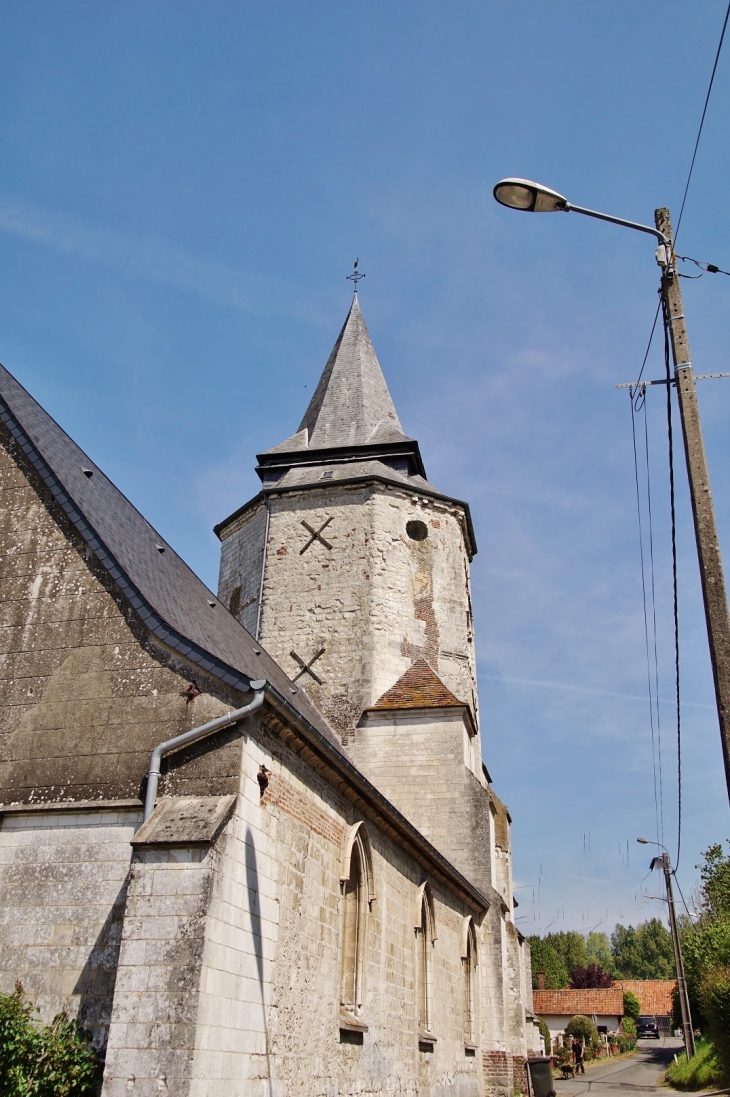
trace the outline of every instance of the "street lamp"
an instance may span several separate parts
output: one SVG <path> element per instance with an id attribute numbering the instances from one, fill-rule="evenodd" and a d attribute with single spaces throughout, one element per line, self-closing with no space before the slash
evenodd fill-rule
<path id="1" fill-rule="evenodd" d="M 647 233 L 657 238 L 663 246 L 671 244 L 668 237 L 658 229 L 571 204 L 566 198 L 555 191 L 535 182 L 518 178 L 506 178 L 497 183 L 493 191 L 495 199 L 501 204 L 510 208 L 528 212 L 575 212 Z"/>
<path id="2" fill-rule="evenodd" d="M 669 210 L 663 207 L 655 211 L 655 228 L 571 204 L 563 195 L 536 182 L 519 178 L 505 178 L 494 186 L 494 197 L 501 205 L 526 212 L 574 212 L 652 235 L 659 241 L 655 256 L 662 270 L 661 287 L 664 322 L 670 337 L 674 366 L 674 378 L 667 381 L 676 385 L 683 435 L 706 620 L 728 793 L 730 798 L 730 617 L 715 517 L 691 360 Z"/>
<path id="3" fill-rule="evenodd" d="M 664 850 L 663 855 L 652 859 L 650 871 L 660 867 L 664 872 L 671 933 L 674 951 L 677 976 L 677 981 L 682 1017 L 686 1055 L 688 1060 L 695 1056 L 695 1044 L 689 999 L 685 977 L 683 961 L 677 927 L 675 905 L 671 880 L 672 873 L 669 854 L 665 846 L 658 842 L 651 842 L 644 838 L 637 838 L 637 842 L 641 844 L 655 844 Z"/>

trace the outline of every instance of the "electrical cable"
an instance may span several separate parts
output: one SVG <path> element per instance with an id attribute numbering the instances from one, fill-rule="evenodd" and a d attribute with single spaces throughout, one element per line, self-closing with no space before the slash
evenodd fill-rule
<path id="1" fill-rule="evenodd" d="M 639 375 L 637 379 L 637 384 L 641 381 L 653 340 L 661 306 L 661 299 L 657 305 L 657 306 L 648 342 L 642 363 Z"/>
<path id="2" fill-rule="evenodd" d="M 674 875 L 675 882 L 679 891 L 687 916 L 692 922 L 692 916 L 689 910 L 676 874 L 676 869 L 672 869 L 672 875 Z"/>
<path id="3" fill-rule="evenodd" d="M 667 386 L 667 424 L 670 496 L 671 533 L 675 661 L 677 756 L 678 810 L 677 854 L 675 865 L 675 872 L 679 864 L 681 848 L 682 808 L 681 730 L 679 622 L 678 611 L 678 572 L 677 565 L 674 460 L 671 389 L 669 318 L 666 305 L 662 296 L 664 328 L 664 349 Z"/>
<path id="4" fill-rule="evenodd" d="M 660 842 L 660 814 L 655 742 L 654 703 L 652 686 L 648 620 L 643 527 L 639 481 L 635 417 L 637 409 L 636 404 L 640 400 L 639 408 L 645 405 L 646 388 L 639 385 L 639 393 L 637 397 L 633 388 L 629 390 L 631 401 L 631 418 L 637 512 L 639 529 L 639 540 L 642 595 L 648 692 L 653 771 L 653 780 L 657 841 Z"/>
<path id="5" fill-rule="evenodd" d="M 675 246 L 682 219 L 693 172 L 695 162 L 713 86 L 730 14 L 730 1 L 726 12 L 713 66 L 695 143 L 681 204 L 679 216 L 674 233 L 674 242 Z M 640 381 L 643 373 L 653 340 L 661 304 L 658 304 L 638 379 Z M 714 273 L 729 273 L 718 269 L 710 271 Z M 708 264 L 706 269 L 709 269 L 715 265 Z"/>
<path id="6" fill-rule="evenodd" d="M 716 265 L 708 262 L 702 262 L 690 257 L 677 255 L 676 258 L 685 262 L 689 262 L 701 269 L 702 273 L 696 276 L 680 274 L 680 277 L 689 278 L 701 278 L 706 273 L 720 273 L 730 277 L 730 272 L 723 270 Z"/>
<path id="7" fill-rule="evenodd" d="M 648 425 L 646 400 L 644 400 L 643 408 L 644 416 L 644 445 L 645 451 L 646 485 L 649 543 L 653 642 L 654 674 L 654 688 L 657 730 L 657 764 L 659 779 L 659 823 L 661 844 L 664 844 L 663 785 L 661 731 L 658 660 L 658 636 L 656 610 L 656 592 L 653 541 L 653 522 L 650 469 L 649 462 Z"/>
<path id="8" fill-rule="evenodd" d="M 717 68 L 730 15 L 730 2 L 728 4 L 712 70 L 693 153 L 683 196 L 676 228 L 674 234 L 674 241 L 675 245 L 681 223 L 691 179 L 708 107 Z"/>

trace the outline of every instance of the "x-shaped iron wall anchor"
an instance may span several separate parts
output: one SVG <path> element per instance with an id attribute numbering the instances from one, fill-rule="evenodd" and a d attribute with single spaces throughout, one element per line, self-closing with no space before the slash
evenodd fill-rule
<path id="1" fill-rule="evenodd" d="M 298 663 L 301 669 L 293 679 L 294 683 L 307 672 L 317 684 L 324 684 L 321 678 L 311 669 L 314 663 L 324 654 L 326 649 L 323 647 L 306 663 L 293 649 L 289 655 Z"/>
<path id="2" fill-rule="evenodd" d="M 309 540 L 300 551 L 300 555 L 304 554 L 311 545 L 317 540 L 327 548 L 331 550 L 333 546 L 326 539 L 321 536 L 322 532 L 333 519 L 329 516 L 318 530 L 314 530 L 308 522 L 304 521 L 301 523 L 311 535 Z"/>

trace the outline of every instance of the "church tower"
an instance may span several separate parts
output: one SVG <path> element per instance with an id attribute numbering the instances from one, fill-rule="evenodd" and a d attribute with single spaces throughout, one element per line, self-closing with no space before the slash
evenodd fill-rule
<path id="1" fill-rule="evenodd" d="M 331 724 L 353 760 L 395 805 L 460 869 L 485 885 L 491 882 L 494 855 L 491 816 L 495 810 L 481 753 L 469 568 L 476 548 L 468 504 L 443 494 L 428 481 L 417 442 L 403 431 L 355 294 L 349 312 L 296 434 L 258 456 L 261 492 L 215 528 L 222 542 L 219 598 L 291 677 L 293 690 L 303 689 Z"/>

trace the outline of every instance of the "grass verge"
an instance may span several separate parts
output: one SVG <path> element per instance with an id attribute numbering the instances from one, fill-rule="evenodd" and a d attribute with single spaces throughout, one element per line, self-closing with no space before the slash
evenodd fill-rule
<path id="1" fill-rule="evenodd" d="M 674 1088 L 685 1091 L 698 1091 L 713 1087 L 718 1087 L 723 1084 L 723 1080 L 712 1043 L 706 1039 L 699 1039 L 697 1044 L 695 1057 L 688 1062 L 684 1051 L 678 1057 L 678 1062 L 670 1067 L 666 1075 L 667 1082 Z"/>

